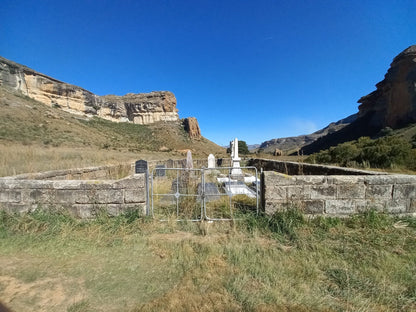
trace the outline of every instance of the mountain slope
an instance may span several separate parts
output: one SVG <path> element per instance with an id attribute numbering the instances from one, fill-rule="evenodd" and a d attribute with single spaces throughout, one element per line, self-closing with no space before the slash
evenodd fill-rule
<path id="1" fill-rule="evenodd" d="M 264 150 L 264 152 L 270 153 L 274 152 L 275 149 L 279 149 L 283 151 L 288 152 L 292 150 L 297 150 L 302 147 L 306 145 L 310 144 L 322 137 L 340 130 L 348 125 L 352 122 L 356 120 L 357 115 L 355 114 L 348 117 L 332 123 L 326 127 L 311 134 L 307 135 L 302 135 L 294 137 L 290 137 L 275 139 L 263 142 L 259 147 Z"/>
<path id="2" fill-rule="evenodd" d="M 366 136 L 375 137 L 384 127 L 390 127 L 393 129 L 398 129 L 406 126 L 412 123 L 416 123 L 416 45 L 413 45 L 403 51 L 394 58 L 383 80 L 375 85 L 377 90 L 359 99 L 360 106 L 357 119 L 346 127 L 334 133 L 329 134 L 310 144 L 302 147 L 302 153 L 307 154 L 315 153 L 341 143 L 357 139 L 362 136 Z"/>
<path id="3" fill-rule="evenodd" d="M 91 118 L 75 115 L 54 107 L 49 107 L 17 92 L 13 92 L 8 89 L 0 87 L 0 144 L 7 146 L 9 144 L 16 144 L 52 147 L 94 148 L 121 151 L 162 151 L 180 154 L 180 150 L 191 149 L 196 155 L 221 154 L 225 150 L 212 142 L 202 137 L 198 139 L 191 139 L 185 130 L 181 121 L 173 122 L 159 122 L 148 125 L 143 125 L 123 122 L 119 123 L 108 121 L 97 117 Z"/>

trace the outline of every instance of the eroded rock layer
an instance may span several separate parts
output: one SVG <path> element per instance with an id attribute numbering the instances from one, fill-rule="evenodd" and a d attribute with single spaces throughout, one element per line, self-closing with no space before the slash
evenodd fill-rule
<path id="1" fill-rule="evenodd" d="M 131 93 L 121 96 L 112 95 L 100 96 L 96 95 L 89 91 L 74 85 L 68 84 L 1 57 L 0 58 L 0 85 L 18 91 L 31 98 L 50 106 L 56 106 L 73 113 L 98 116 L 102 118 L 118 122 L 123 121 L 128 121 L 140 124 L 150 124 L 159 121 L 175 121 L 179 120 L 178 112 L 176 108 L 176 99 L 173 93 L 166 91 L 161 91 L 135 94 Z"/>
<path id="2" fill-rule="evenodd" d="M 184 128 L 187 133 L 188 131 L 189 136 L 192 138 L 197 139 L 201 138 L 201 133 L 197 119 L 194 117 L 189 117 L 184 119 Z"/>
<path id="3" fill-rule="evenodd" d="M 378 127 L 389 127 L 396 128 L 406 124 L 416 122 L 416 45 L 412 45 L 395 57 L 383 80 L 376 85 L 377 89 L 373 92 L 359 99 L 358 103 L 362 103 L 359 107 L 359 118 L 372 113 L 371 122 L 371 126 Z"/>

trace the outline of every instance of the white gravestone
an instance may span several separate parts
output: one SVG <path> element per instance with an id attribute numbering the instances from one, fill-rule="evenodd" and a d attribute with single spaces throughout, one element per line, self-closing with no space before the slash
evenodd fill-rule
<path id="1" fill-rule="evenodd" d="M 235 178 L 243 176 L 242 170 L 241 170 L 240 166 L 240 162 L 241 158 L 238 155 L 238 140 L 236 137 L 231 143 L 231 149 L 232 165 L 231 176 Z"/>
<path id="2" fill-rule="evenodd" d="M 208 159 L 208 168 L 211 169 L 215 168 L 215 156 L 213 154 L 209 154 Z"/>

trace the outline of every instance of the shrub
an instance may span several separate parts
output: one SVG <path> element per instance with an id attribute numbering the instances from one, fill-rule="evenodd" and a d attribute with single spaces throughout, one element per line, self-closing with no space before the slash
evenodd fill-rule
<path id="1" fill-rule="evenodd" d="M 410 143 L 401 138 L 391 136 L 388 136 L 373 140 L 368 137 L 362 137 L 355 141 L 347 142 L 338 145 L 310 156 L 307 160 L 308 162 L 329 163 L 335 163 L 344 166 L 356 164 L 362 167 L 385 168 L 390 168 L 398 166 L 407 168 L 412 170 L 416 169 L 416 159 L 415 161 L 416 152 Z"/>

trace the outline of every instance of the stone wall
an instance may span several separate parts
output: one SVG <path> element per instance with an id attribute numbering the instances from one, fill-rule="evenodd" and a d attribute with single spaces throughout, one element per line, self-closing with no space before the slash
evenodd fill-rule
<path id="1" fill-rule="evenodd" d="M 383 172 L 377 172 L 350 168 L 346 168 L 333 166 L 312 164 L 297 162 L 283 161 L 264 159 L 251 159 L 247 161 L 247 166 L 254 166 L 260 171 L 262 168 L 265 171 L 274 171 L 290 175 L 387 175 Z"/>
<path id="2" fill-rule="evenodd" d="M 31 173 L 21 174 L 13 176 L 0 178 L 1 179 L 7 179 L 24 180 L 28 179 L 33 180 L 76 180 L 99 179 L 118 179 L 126 176 L 133 173 L 133 163 L 125 163 L 123 164 L 102 166 L 94 167 L 80 168 L 57 170 L 35 173 Z"/>
<path id="3" fill-rule="evenodd" d="M 275 172 L 264 172 L 262 176 L 263 194 L 263 204 L 266 214 L 271 214 L 295 206 L 303 210 L 305 214 L 315 215 L 341 216 L 354 214 L 370 208 L 393 214 L 416 214 L 416 176 L 406 175 L 380 175 L 342 176 L 338 175 L 328 176 L 323 175 L 315 176 L 290 176 Z"/>
<path id="4" fill-rule="evenodd" d="M 106 211 L 111 215 L 117 215 L 129 209 L 139 209 L 145 213 L 146 211 L 146 183 L 144 174 L 138 174 L 133 176 L 119 180 L 34 180 L 0 179 L 0 209 L 15 213 L 28 212 L 39 208 L 48 209 L 65 209 L 75 216 L 82 218 L 89 218 L 94 217 L 97 212 L 102 210 Z"/>

